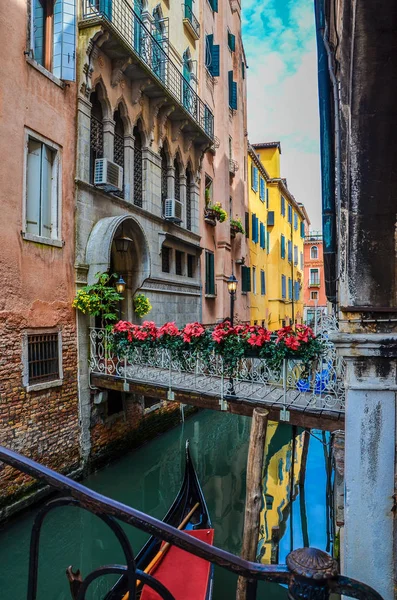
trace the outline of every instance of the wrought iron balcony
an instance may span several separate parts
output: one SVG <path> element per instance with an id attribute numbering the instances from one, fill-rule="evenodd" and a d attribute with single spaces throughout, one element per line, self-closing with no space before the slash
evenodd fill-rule
<path id="1" fill-rule="evenodd" d="M 321 284 L 319 279 L 314 279 L 316 280 L 309 280 L 309 288 L 320 288 Z"/>
<path id="2" fill-rule="evenodd" d="M 193 13 L 191 6 L 187 5 L 188 4 L 183 4 L 184 17 L 183 22 L 194 39 L 199 39 L 200 35 L 200 24 L 199 22 Z"/>
<path id="3" fill-rule="evenodd" d="M 156 98 L 166 94 L 169 103 L 176 107 L 168 117 L 174 121 L 188 121 L 184 126 L 184 131 L 194 133 L 198 141 L 214 142 L 214 119 L 212 111 L 201 99 L 187 80 L 168 56 L 168 40 L 164 38 L 161 30 L 154 27 L 152 32 L 139 17 L 126 0 L 82 0 L 83 5 L 82 14 L 81 28 L 99 24 L 108 30 L 111 35 L 100 47 L 112 60 L 125 63 L 125 76 L 143 82 L 149 77 L 144 89 L 145 95 Z M 128 64 L 128 57 L 133 64 Z"/>
<path id="4" fill-rule="evenodd" d="M 384 600 L 375 590 L 365 584 L 338 574 L 338 565 L 329 555 L 315 548 L 294 549 L 286 558 L 287 564 L 264 565 L 248 561 L 217 547 L 196 539 L 186 533 L 120 502 L 113 500 L 78 483 L 11 450 L 0 446 L 0 460 L 61 494 L 43 504 L 35 516 L 32 528 L 29 553 L 29 567 L 27 600 L 38 599 L 38 576 L 43 524 L 50 512 L 60 507 L 71 506 L 95 515 L 114 533 L 120 545 L 124 564 L 114 564 L 100 566 L 90 573 L 73 572 L 72 567 L 65 569 L 70 583 L 71 599 L 76 600 L 85 600 L 99 577 L 110 574 L 127 577 L 128 593 L 131 600 L 137 597 L 139 580 L 156 591 L 162 600 L 174 600 L 174 595 L 154 577 L 137 568 L 132 547 L 125 529 L 130 526 L 156 537 L 237 575 L 247 578 L 247 599 L 254 600 L 259 598 L 257 587 L 258 580 L 287 585 L 289 600 L 302 600 L 306 598 L 328 599 L 331 593 L 340 594 L 360 600 Z M 223 597 L 235 599 L 235 592 Z M 53 530 L 52 535 L 56 536 L 57 532 Z"/>
<path id="5" fill-rule="evenodd" d="M 233 159 L 229 159 L 229 173 L 233 176 L 235 175 L 239 167 L 238 162 Z"/>
<path id="6" fill-rule="evenodd" d="M 338 416 L 344 413 L 345 405 L 345 391 L 343 378 L 344 364 L 337 356 L 334 345 L 324 336 L 324 351 L 320 360 L 312 365 L 312 369 L 309 375 L 305 374 L 303 363 L 295 360 L 285 360 L 281 371 L 277 372 L 271 369 L 266 360 L 253 356 L 240 359 L 236 367 L 231 368 L 220 356 L 213 354 L 204 358 L 188 351 L 176 356 L 169 349 L 161 348 L 148 351 L 141 348 L 129 349 L 128 354 L 118 355 L 114 352 L 113 336 L 104 329 L 92 328 L 90 334 L 91 345 L 90 371 L 91 375 L 110 376 L 126 382 L 150 384 L 167 389 L 194 394 L 205 394 L 218 397 L 221 408 L 226 409 L 228 399 L 238 400 L 242 398 L 281 410 L 281 420 L 288 420 L 287 410 L 334 413 Z"/>

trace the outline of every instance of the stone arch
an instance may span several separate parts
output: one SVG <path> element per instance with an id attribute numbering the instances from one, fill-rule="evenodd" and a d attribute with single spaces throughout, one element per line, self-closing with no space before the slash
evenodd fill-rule
<path id="1" fill-rule="evenodd" d="M 165 156 L 167 160 L 167 166 L 171 166 L 173 159 L 172 157 L 170 145 L 168 141 L 167 137 L 165 137 L 162 145 L 160 151 L 160 156 L 165 155 Z"/>
<path id="2" fill-rule="evenodd" d="M 132 135 L 132 126 L 130 118 L 128 112 L 128 108 L 124 98 L 124 96 L 120 96 L 115 105 L 114 112 L 119 111 L 123 123 L 124 129 L 124 135 Z"/>
<path id="3" fill-rule="evenodd" d="M 138 221 L 130 215 L 122 215 L 114 217 L 107 217 L 102 219 L 97 222 L 92 230 L 88 240 L 86 251 L 86 263 L 89 267 L 87 280 L 89 284 L 95 283 L 95 275 L 98 273 L 108 272 L 111 266 L 112 260 L 112 254 L 115 250 L 114 239 L 122 232 L 124 236 L 130 237 L 133 241 L 126 260 L 126 268 L 131 274 L 131 287 L 135 291 L 141 287 L 146 279 L 150 276 L 151 266 L 149 246 L 145 233 Z M 119 265 L 114 265 L 117 269 Z"/>
<path id="4" fill-rule="evenodd" d="M 103 118 L 112 118 L 113 112 L 110 101 L 108 97 L 107 91 L 101 75 L 94 81 L 91 93 L 96 93 L 102 109 Z"/>
<path id="5" fill-rule="evenodd" d="M 132 130 L 134 131 L 136 127 L 137 128 L 141 137 L 142 144 L 142 148 L 147 146 L 150 145 L 148 132 L 146 127 L 141 113 L 140 113 L 137 118 L 135 122 Z"/>

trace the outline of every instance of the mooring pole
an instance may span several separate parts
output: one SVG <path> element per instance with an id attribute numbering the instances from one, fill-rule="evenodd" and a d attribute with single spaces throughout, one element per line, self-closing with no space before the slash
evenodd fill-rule
<path id="1" fill-rule="evenodd" d="M 243 541 L 241 555 L 242 558 L 250 561 L 255 561 L 257 552 L 259 533 L 259 525 L 263 491 L 262 486 L 262 482 L 264 455 L 268 417 L 268 410 L 260 408 L 255 408 L 253 412 L 250 437 L 250 441 L 247 462 L 246 491 L 246 498 Z M 237 587 L 236 600 L 248 600 L 255 598 L 257 582 L 239 576 Z"/>

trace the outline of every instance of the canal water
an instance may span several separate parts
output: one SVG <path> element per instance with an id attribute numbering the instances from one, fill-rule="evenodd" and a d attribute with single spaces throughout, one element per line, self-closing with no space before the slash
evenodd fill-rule
<path id="1" fill-rule="evenodd" d="M 185 439 L 189 439 L 191 451 L 204 492 L 215 529 L 215 544 L 238 555 L 240 551 L 244 516 L 246 465 L 251 418 L 204 410 L 190 418 L 181 426 L 170 431 L 139 449 L 127 454 L 111 465 L 93 474 L 83 481 L 86 486 L 159 518 L 163 517 L 179 489 L 182 476 Z M 64 569 L 70 565 L 81 570 L 84 576 L 99 565 L 123 562 L 123 556 L 113 535 L 97 518 L 74 507 L 58 508 L 49 515 L 43 529 L 40 560 L 38 600 L 71 600 Z M 305 495 L 306 512 L 303 516 L 299 494 L 295 494 L 292 504 L 288 511 L 279 509 L 280 519 L 285 521 L 280 528 L 281 536 L 278 547 L 279 562 L 283 563 L 292 546 L 302 547 L 304 535 L 309 538 L 310 545 L 323 549 L 327 547 L 326 475 L 322 437 L 310 437 L 306 472 Z M 33 509 L 0 531 L 0 600 L 24 600 L 26 595 L 29 537 L 34 514 Z M 218 567 L 215 572 L 214 600 L 223 600 L 235 598 L 236 577 Z M 260 583 L 263 594 L 258 593 L 258 598 L 286 599 L 286 590 L 278 585 Z M 146 538 L 146 534 L 125 526 L 135 552 L 139 550 Z M 109 587 L 113 577 L 98 581 L 89 598 L 98 600 Z M 278 447 L 283 439 L 287 445 L 292 435 L 292 426 L 284 424 L 277 427 Z M 290 530 L 291 514 L 293 526 Z M 282 472 L 277 476 L 283 478 Z"/>

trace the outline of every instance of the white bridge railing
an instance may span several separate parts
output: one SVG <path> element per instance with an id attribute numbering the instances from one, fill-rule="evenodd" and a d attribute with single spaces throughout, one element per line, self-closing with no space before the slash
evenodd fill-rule
<path id="1" fill-rule="evenodd" d="M 227 408 L 227 401 L 242 399 L 279 407 L 281 411 L 280 419 L 289 420 L 289 409 L 319 412 L 344 413 L 345 406 L 344 369 L 344 362 L 337 357 L 334 345 L 328 340 L 329 324 L 319 333 L 325 341 L 325 350 L 321 358 L 313 363 L 310 373 L 306 375 L 303 363 L 293 360 L 284 360 L 281 371 L 272 370 L 264 359 L 246 356 L 239 360 L 237 366 L 231 370 L 219 355 L 212 354 L 204 360 L 201 356 L 185 352 L 175 357 L 168 349 L 160 348 L 148 351 L 141 348 L 130 349 L 127 356 L 117 356 L 112 351 L 112 336 L 103 329 L 90 329 L 91 352 L 90 373 L 97 375 L 105 375 L 128 381 L 157 385 L 168 389 L 168 399 L 173 400 L 175 391 L 190 392 L 218 396 L 222 410 Z"/>

